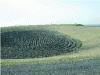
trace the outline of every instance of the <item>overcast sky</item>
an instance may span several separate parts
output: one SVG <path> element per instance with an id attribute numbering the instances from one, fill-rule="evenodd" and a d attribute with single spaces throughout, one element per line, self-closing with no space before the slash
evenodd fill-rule
<path id="1" fill-rule="evenodd" d="M 77 23 L 86 24 L 100 24 L 100 1 L 98 0 L 81 0 L 83 1 L 75 0 L 0 0 L 0 27 L 8 26 L 19 25 L 31 25 L 48 24 L 73 24 Z"/>

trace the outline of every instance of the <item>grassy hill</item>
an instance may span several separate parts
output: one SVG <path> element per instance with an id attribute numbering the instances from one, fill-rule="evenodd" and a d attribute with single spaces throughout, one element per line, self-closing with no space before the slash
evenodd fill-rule
<path id="1" fill-rule="evenodd" d="M 48 71 L 50 71 L 48 72 L 50 74 L 52 73 L 52 75 L 53 75 L 53 73 L 55 74 L 58 74 L 59 75 L 58 73 L 60 72 L 60 75 L 62 73 L 64 74 L 64 73 L 68 73 L 68 74 L 75 75 L 75 74 L 78 75 L 79 74 L 79 75 L 82 75 L 83 74 L 83 71 L 86 72 L 84 73 L 85 74 L 85 73 L 88 74 L 88 75 L 95 74 L 95 75 L 99 75 L 100 73 L 99 70 L 100 70 L 100 67 L 99 66 L 100 63 L 99 63 L 100 61 L 99 58 L 100 58 L 100 42 L 99 39 L 100 39 L 100 27 L 70 26 L 69 25 L 40 25 L 40 26 L 16 26 L 16 27 L 4 27 L 4 28 L 1 28 L 1 31 L 3 34 L 4 32 L 12 32 L 12 31 L 23 31 L 23 30 L 49 30 L 49 31 L 57 31 L 59 33 L 64 35 L 67 35 L 70 36 L 70 38 L 75 38 L 75 39 L 81 40 L 83 44 L 82 44 L 82 47 L 81 48 L 69 53 L 61 54 L 61 55 L 57 55 L 57 56 L 51 56 L 51 57 L 43 57 L 43 58 L 30 58 L 30 59 L 1 59 L 1 65 L 5 65 L 6 68 L 6 65 L 21 65 L 21 64 L 29 64 L 31 65 L 34 64 L 34 67 L 35 67 L 40 64 L 40 66 L 39 65 L 37 70 L 38 70 L 38 73 L 35 73 L 36 75 L 44 73 L 43 74 L 46 74 L 47 72 L 43 72 L 46 71 L 47 67 L 50 67 L 48 68 Z M 60 71 L 58 70 L 59 69 L 59 67 L 57 67 L 58 66 L 62 67 L 63 68 L 67 69 L 70 64 L 70 68 L 71 68 L 70 70 L 67 71 L 65 71 L 61 69 Z M 56 67 L 56 70 L 54 70 L 54 72 L 50 70 L 50 68 L 52 66 L 54 68 L 54 66 L 53 66 L 54 64 L 56 64 L 55 68 Z M 51 64 L 51 63 L 54 63 L 53 65 L 48 65 L 49 63 Z M 38 70 L 38 69 L 40 69 L 41 67 L 45 67 L 40 70 Z M 80 72 L 79 71 L 76 71 L 78 68 L 80 69 Z M 80 66 L 77 65 L 75 65 L 77 63 L 77 64 L 80 64 Z M 92 63 L 92 65 L 89 65 L 90 63 Z M 69 64 L 69 65 L 64 65 L 64 64 Z M 59 64 L 59 62 L 62 63 L 62 64 Z M 84 65 L 81 64 L 86 63 Z M 44 66 L 41 65 L 44 64 Z M 80 67 L 80 66 L 83 66 L 83 67 Z M 96 66 L 98 66 L 97 68 Z M 23 72 L 22 74 L 24 74 Z M 28 74 L 27 72 L 26 74 Z M 78 42 L 77 42 L 78 45 Z M 74 68 L 77 67 L 77 68 Z M 71 65 L 73 65 L 71 66 Z M 10 68 L 8 67 L 8 68 Z M 77 69 L 75 70 L 75 69 Z M 71 73 L 70 72 L 71 71 Z M 63 65 L 62 64 L 63 64 Z M 47 66 L 48 65 L 48 66 Z M 47 66 L 47 67 L 46 67 Z M 87 67 L 88 66 L 88 67 Z M 96 67 L 96 68 L 95 68 Z M 50 72 L 50 73 L 49 72 Z"/>
<path id="2" fill-rule="evenodd" d="M 60 57 L 64 57 L 62 56 L 67 57 L 73 56 L 76 57 L 81 56 L 83 58 L 89 56 L 89 57 L 93 56 L 94 57 L 98 56 L 99 58 L 99 53 L 100 53 L 99 51 L 98 53 L 99 49 L 100 42 L 98 41 L 100 36 L 99 34 L 100 30 L 100 27 L 86 27 L 82 26 L 82 27 L 80 26 L 76 27 L 78 26 L 74 26 L 60 25 L 61 26 L 57 25 L 52 25 L 54 26 L 50 25 L 43 25 L 45 26 L 39 25 L 41 26 L 16 26 L 12 27 L 14 26 L 10 27 L 2 27 L 1 29 L 1 33 L 8 32 L 16 31 L 31 30 L 43 30 L 56 31 L 62 33 L 62 34 L 70 36 L 76 39 L 78 39 L 82 41 L 83 43 L 82 47 L 78 51 L 74 51 L 78 53 L 74 53 L 70 54 L 72 53 L 68 54 L 68 53 L 64 55 L 60 55 L 59 58 L 56 59 L 60 59 Z M 41 60 L 45 58 L 40 58 Z M 91 56 L 88 55 L 90 54 Z M 52 56 L 51 58 L 53 58 Z"/>
<path id="3" fill-rule="evenodd" d="M 61 34 L 53 31 L 41 30 L 26 30 L 24 31 L 17 31 L 7 32 L 1 33 L 1 50 L 2 48 L 1 54 L 1 58 L 4 59 L 17 59 L 30 58 L 45 57 L 58 55 L 67 53 L 77 49 L 78 47 L 79 49 L 82 45 L 81 41 L 74 39 L 69 38 L 69 36 L 59 35 Z"/>

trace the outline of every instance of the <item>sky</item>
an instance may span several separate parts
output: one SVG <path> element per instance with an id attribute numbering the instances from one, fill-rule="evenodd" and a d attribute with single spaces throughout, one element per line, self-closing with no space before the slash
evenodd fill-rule
<path id="1" fill-rule="evenodd" d="M 100 1 L 98 0 L 79 0 L 81 1 L 77 0 L 0 0 L 0 27 L 12 26 L 16 25 L 14 26 L 21 25 L 37 25 L 54 24 L 76 24 L 74 23 L 81 24 L 100 24 Z"/>

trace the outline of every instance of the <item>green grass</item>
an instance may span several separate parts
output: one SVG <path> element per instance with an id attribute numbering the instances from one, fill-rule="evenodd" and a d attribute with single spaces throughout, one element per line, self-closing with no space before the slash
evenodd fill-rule
<path id="1" fill-rule="evenodd" d="M 34 30 L 32 29 L 37 30 L 44 30 L 45 28 L 46 26 L 46 28 L 49 27 L 60 26 L 58 27 L 62 26 L 60 27 L 65 26 L 76 26 L 76 24 L 54 24 L 52 25 L 36 25 L 32 26 L 34 25 L 30 25 L 26 26 L 28 25 L 23 26 L 19 25 L 21 26 L 14 26 L 6 27 L 2 27 L 1 30 L 2 33 L 5 32 L 17 31 L 30 30 Z"/>
<path id="2" fill-rule="evenodd" d="M 16 31 L 1 33 L 1 44 L 2 48 L 0 49 L 2 49 L 1 54 L 2 54 L 1 58 L 4 59 L 23 59 L 34 58 L 45 57 L 54 56 L 67 53 L 75 50 L 78 48 L 80 48 L 82 46 L 82 42 L 78 40 L 69 38 L 69 36 L 59 35 L 57 35 L 62 33 L 53 32 L 45 30 L 28 30 L 26 31 Z"/>
<path id="3" fill-rule="evenodd" d="M 29 64 L 25 65 L 27 64 L 19 65 L 11 65 L 5 66 L 7 65 L 2 66 L 2 69 L 1 70 L 3 75 L 10 75 L 8 74 L 13 75 L 99 75 L 100 73 L 100 65 L 99 67 L 100 63 L 100 58 L 95 58 L 97 59 L 91 59 L 84 61 L 69 62 L 64 62 L 66 61 L 61 62 L 51 63 L 47 64 L 49 63 L 41 64 Z"/>
<path id="4" fill-rule="evenodd" d="M 65 35 L 68 35 L 72 37 L 70 38 L 75 38 L 81 40 L 83 43 L 83 47 L 82 45 L 81 49 L 78 50 L 73 52 L 62 55 L 50 57 L 39 58 L 35 59 L 37 58 L 27 59 L 8 59 L 10 60 L 6 59 L 1 59 L 1 64 L 3 65 L 16 64 L 31 63 L 29 64 L 33 63 L 32 64 L 39 62 L 37 63 L 49 63 L 54 61 L 57 62 L 63 60 L 69 61 L 80 60 L 92 58 L 95 58 L 100 57 L 100 40 L 99 42 L 100 36 L 100 27 L 87 27 L 81 26 L 83 27 L 79 26 L 78 27 L 76 26 L 71 26 L 61 25 L 63 26 L 59 25 L 61 26 L 57 25 L 47 25 L 43 26 L 22 26 L 10 27 L 6 28 L 5 26 L 5 28 L 1 28 L 1 32 L 15 31 L 28 30 L 33 30 L 33 29 L 37 30 L 42 29 L 53 31 L 57 31 Z"/>
<path id="5" fill-rule="evenodd" d="M 39 58 L 21 59 L 1 59 L 1 70 L 2 74 L 7 75 L 7 74 L 17 75 L 29 75 L 27 74 L 34 75 L 32 74 L 37 75 L 67 75 L 65 74 L 70 75 L 100 75 L 100 27 L 88 27 L 84 26 L 66 25 L 46 25 L 42 26 L 25 26 L 7 27 L 1 28 L 1 32 L 3 33 L 4 32 L 21 31 L 26 30 L 44 30 L 56 31 L 59 32 L 64 35 L 69 35 L 70 38 L 73 38 L 81 40 L 82 46 L 81 48 L 69 53 L 64 54 L 56 56 L 47 57 Z M 78 45 L 81 42 L 77 42 Z M 58 33 L 57 35 L 59 35 Z"/>

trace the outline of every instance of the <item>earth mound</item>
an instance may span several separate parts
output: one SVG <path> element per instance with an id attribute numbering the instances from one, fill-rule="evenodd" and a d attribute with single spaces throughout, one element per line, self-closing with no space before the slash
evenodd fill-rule
<path id="1" fill-rule="evenodd" d="M 77 44 L 77 42 L 81 42 L 79 40 L 71 39 L 72 38 L 67 38 L 67 36 L 61 35 L 56 35 L 55 32 L 51 31 L 43 30 L 29 30 L 31 31 L 27 30 L 29 31 L 19 31 L 7 32 L 1 33 L 1 58 L 4 59 L 17 59 L 32 58 L 47 57 L 57 55 L 63 54 L 77 49 L 77 48 L 81 47 L 82 44 L 80 43 Z"/>

